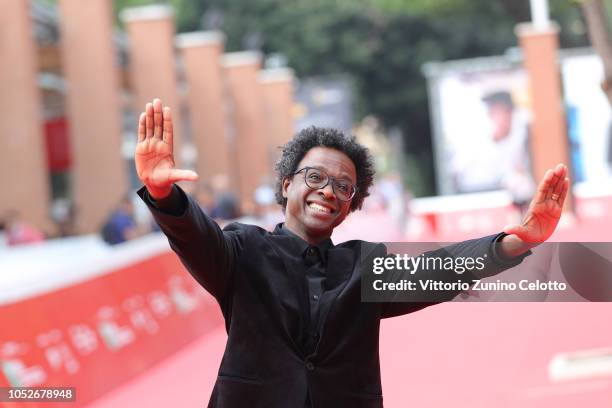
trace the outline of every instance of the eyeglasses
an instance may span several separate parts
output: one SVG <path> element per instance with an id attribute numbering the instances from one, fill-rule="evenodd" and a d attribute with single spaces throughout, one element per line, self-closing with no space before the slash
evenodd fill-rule
<path id="1" fill-rule="evenodd" d="M 349 201 L 356 195 L 357 187 L 346 180 L 338 179 L 329 175 L 323 170 L 311 167 L 305 167 L 293 173 L 295 175 L 301 172 L 304 172 L 304 180 L 306 185 L 311 189 L 316 190 L 325 188 L 331 180 L 333 192 L 340 201 Z"/>

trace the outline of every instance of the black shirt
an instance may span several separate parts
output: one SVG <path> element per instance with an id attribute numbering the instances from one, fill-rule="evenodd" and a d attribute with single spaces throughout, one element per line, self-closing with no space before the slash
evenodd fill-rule
<path id="1" fill-rule="evenodd" d="M 315 246 L 310 245 L 283 225 L 280 230 L 283 235 L 291 236 L 294 240 L 294 244 L 296 248 L 295 255 L 289 261 L 295 271 L 299 271 L 305 278 L 306 282 L 306 293 L 302 294 L 308 299 L 309 310 L 304 310 L 304 320 L 308 323 L 306 332 L 302 334 L 302 344 L 306 355 L 312 354 L 315 350 L 319 335 L 316 328 L 318 327 L 320 298 L 326 289 L 326 268 L 327 250 L 333 247 L 332 239 L 328 239 Z"/>
<path id="2" fill-rule="evenodd" d="M 314 353 L 319 339 L 319 334 L 317 329 L 319 325 L 320 298 L 326 289 L 326 267 L 327 251 L 334 246 L 330 238 L 313 247 L 291 231 L 284 224 L 280 230 L 281 234 L 290 236 L 294 239 L 295 251 L 296 256 L 290 258 L 289 262 L 295 270 L 300 272 L 305 278 L 306 282 L 306 293 L 303 294 L 308 299 L 309 310 L 304 310 L 304 320 L 308 323 L 306 332 L 302 333 L 301 343 L 306 356 Z M 307 399 L 305 403 L 306 408 L 311 408 L 310 397 L 307 393 Z"/>

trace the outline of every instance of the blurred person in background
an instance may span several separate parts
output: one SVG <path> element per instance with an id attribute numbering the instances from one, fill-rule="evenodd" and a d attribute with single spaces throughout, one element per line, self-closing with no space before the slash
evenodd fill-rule
<path id="1" fill-rule="evenodd" d="M 111 245 L 119 244 L 143 235 L 148 232 L 151 232 L 149 228 L 141 226 L 137 223 L 135 217 L 134 204 L 132 200 L 132 196 L 128 194 L 124 196 L 106 220 L 101 230 L 102 239 L 107 243 Z"/>
<path id="2" fill-rule="evenodd" d="M 17 210 L 10 210 L 5 213 L 4 220 L 4 231 L 6 244 L 9 246 L 14 246 L 41 242 L 45 240 L 45 234 L 32 225 L 25 221 L 21 215 Z"/>
<path id="3" fill-rule="evenodd" d="M 55 223 L 56 229 L 53 236 L 56 238 L 62 238 L 77 235 L 76 224 L 76 209 L 74 203 L 67 199 L 58 199 L 53 201 L 51 208 L 51 217 Z"/>
<path id="4" fill-rule="evenodd" d="M 221 220 L 233 220 L 241 216 L 240 205 L 239 201 L 236 195 L 231 191 L 229 179 L 226 175 L 220 174 L 216 174 L 212 179 L 211 185 L 214 193 L 214 203 L 210 215 L 213 218 Z"/>
<path id="5" fill-rule="evenodd" d="M 241 213 L 239 207 L 238 200 L 234 194 L 230 192 L 225 192 L 218 195 L 215 200 L 215 204 L 210 214 L 212 218 L 223 220 L 232 220 L 240 217 Z"/>
<path id="6" fill-rule="evenodd" d="M 379 319 L 399 316 L 419 310 L 435 303 L 361 302 L 361 273 L 358 266 L 361 256 L 386 255 L 385 245 L 356 240 L 336 245 L 330 239 L 333 230 L 353 211 L 360 209 L 373 180 L 374 170 L 368 150 L 337 130 L 311 127 L 300 132 L 285 145 L 277 167 L 276 201 L 283 207 L 285 218 L 272 232 L 251 225 L 232 223 L 222 229 L 175 183 L 198 180 L 196 172 L 174 168 L 172 118 L 170 109 L 156 99 L 140 115 L 135 160 L 138 176 L 145 186 L 137 192 L 147 204 L 175 251 L 190 273 L 218 302 L 225 319 L 228 341 L 208 407 L 241 408 L 247 406 L 276 408 L 297 407 L 351 408 L 383 406 L 379 359 Z M 521 263 L 533 247 L 549 238 L 557 226 L 569 185 L 566 166 L 559 165 L 547 172 L 521 225 L 507 226 L 502 233 L 449 246 L 423 256 L 485 257 L 485 267 L 478 274 L 473 269 L 460 275 L 451 270 L 428 271 L 443 281 L 491 276 Z M 451 292 L 447 301 L 459 293 Z"/>
<path id="7" fill-rule="evenodd" d="M 263 183 L 254 191 L 254 200 L 256 207 L 254 216 L 255 215 L 259 224 L 260 225 L 267 229 L 273 229 L 276 224 L 283 221 L 283 214 L 278 208 L 275 197 L 275 191 L 270 183 Z"/>
<path id="8" fill-rule="evenodd" d="M 229 192 L 225 192 L 218 195 L 215 201 L 215 205 L 210 213 L 210 217 L 220 220 L 234 220 L 240 217 L 241 212 L 238 204 L 238 200 L 234 194 Z"/>
<path id="9" fill-rule="evenodd" d="M 197 186 L 196 190 L 194 195 L 200 207 L 206 214 L 210 215 L 214 209 L 215 205 L 215 199 L 214 192 L 212 188 L 209 184 L 204 183 Z"/>
<path id="10" fill-rule="evenodd" d="M 399 172 L 394 171 L 387 174 L 380 180 L 378 184 L 380 192 L 384 198 L 386 206 L 388 210 L 399 227 L 400 231 L 404 231 L 408 222 L 411 194 L 409 190 L 405 189 Z"/>

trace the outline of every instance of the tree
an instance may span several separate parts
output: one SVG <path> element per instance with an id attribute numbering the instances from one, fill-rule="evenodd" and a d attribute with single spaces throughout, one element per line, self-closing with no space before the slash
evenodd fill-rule
<path id="1" fill-rule="evenodd" d="M 286 56 L 289 64 L 299 77 L 341 73 L 350 75 L 354 84 L 357 118 L 374 113 L 387 129 L 396 128 L 402 131 L 408 160 L 413 170 L 408 177 L 416 196 L 435 193 L 433 161 L 426 83 L 421 71 L 422 63 L 500 54 L 516 44 L 514 24 L 529 19 L 528 0 L 522 0 L 231 0 L 169 0 L 175 8 L 179 32 L 207 29 L 221 29 L 227 36 L 226 51 L 258 48 L 265 54 L 280 53 Z M 554 1 L 552 8 L 553 17 L 564 25 L 572 24 L 580 17 L 577 6 L 566 1 Z M 574 30 L 561 30 L 561 44 L 565 46 L 585 45 L 585 35 Z M 116 0 L 117 12 L 123 7 L 155 2 L 150 0 Z"/>

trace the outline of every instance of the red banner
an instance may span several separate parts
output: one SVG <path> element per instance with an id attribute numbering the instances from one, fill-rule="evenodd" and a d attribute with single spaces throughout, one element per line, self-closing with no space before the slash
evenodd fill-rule
<path id="1" fill-rule="evenodd" d="M 142 372 L 223 322 L 216 303 L 187 273 L 174 254 L 165 253 L 160 255 L 87 281 L 52 292 L 0 307 L 0 386 L 22 387 L 37 386 L 76 387 L 77 403 L 70 403 L 71 407 L 81 406 Z M 36 406 L 20 402 L 19 407 Z"/>
<path id="2" fill-rule="evenodd" d="M 46 145 L 48 169 L 52 172 L 59 172 L 69 170 L 72 160 L 71 155 L 69 135 L 67 122 L 65 118 L 57 118 L 46 121 L 44 125 L 44 129 Z"/>

